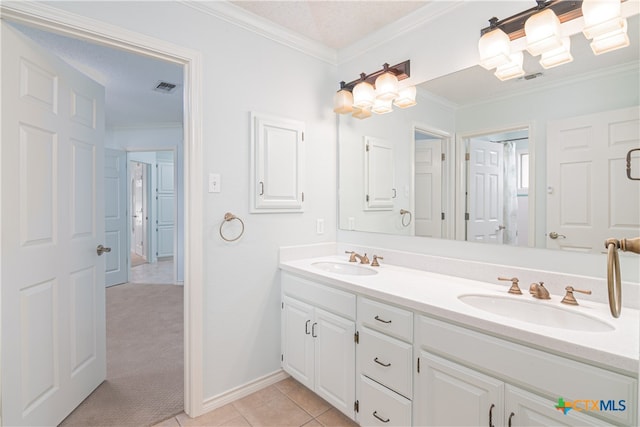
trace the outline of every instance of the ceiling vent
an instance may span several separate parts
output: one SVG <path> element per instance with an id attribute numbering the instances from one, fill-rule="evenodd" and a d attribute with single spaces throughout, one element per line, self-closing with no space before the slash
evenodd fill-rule
<path id="1" fill-rule="evenodd" d="M 176 84 L 171 83 L 163 81 L 160 81 L 155 85 L 154 90 L 159 92 L 168 94 L 174 92 L 177 86 Z"/>

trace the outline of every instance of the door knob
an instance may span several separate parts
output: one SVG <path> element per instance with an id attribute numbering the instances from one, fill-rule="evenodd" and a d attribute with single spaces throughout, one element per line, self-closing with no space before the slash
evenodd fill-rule
<path id="1" fill-rule="evenodd" d="M 558 234 L 557 232 L 553 231 L 549 233 L 549 236 L 550 238 L 555 240 L 556 239 L 561 238 L 563 239 L 567 237 L 564 235 Z"/>
<path id="2" fill-rule="evenodd" d="M 104 247 L 101 243 L 99 246 L 98 244 L 96 251 L 98 255 L 99 256 L 100 256 L 104 253 L 112 252 L 110 247 Z"/>

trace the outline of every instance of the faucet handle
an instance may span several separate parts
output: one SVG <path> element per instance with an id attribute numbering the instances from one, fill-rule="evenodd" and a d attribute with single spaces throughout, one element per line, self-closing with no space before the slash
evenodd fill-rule
<path id="1" fill-rule="evenodd" d="M 354 251 L 345 251 L 346 254 L 350 254 L 349 262 L 356 262 L 356 252 Z"/>
<path id="2" fill-rule="evenodd" d="M 563 303 L 571 305 L 579 305 L 573 294 L 573 292 L 577 292 L 589 295 L 591 295 L 592 292 L 589 290 L 582 290 L 576 289 L 571 286 L 568 286 L 564 289 L 566 290 L 566 294 L 562 300 L 560 301 Z"/>
<path id="3" fill-rule="evenodd" d="M 375 255 L 373 255 L 373 261 L 371 262 L 371 266 L 374 267 L 380 266 L 379 262 L 378 264 L 378 259 L 384 259 L 383 257 Z"/>
<path id="4" fill-rule="evenodd" d="M 508 293 L 512 294 L 521 295 L 522 293 L 518 285 L 519 281 L 520 280 L 516 277 L 511 278 L 501 277 L 496 278 L 501 281 L 510 281 L 513 283 L 508 291 Z"/>

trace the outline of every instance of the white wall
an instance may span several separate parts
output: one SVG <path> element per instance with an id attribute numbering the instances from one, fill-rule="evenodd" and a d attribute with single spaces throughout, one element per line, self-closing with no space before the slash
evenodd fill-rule
<path id="1" fill-rule="evenodd" d="M 204 120 L 203 137 L 204 143 L 203 162 L 205 174 L 216 172 L 221 174 L 221 194 L 203 194 L 205 240 L 203 250 L 205 269 L 203 280 L 204 334 L 204 398 L 210 398 L 279 369 L 280 365 L 280 295 L 278 264 L 278 247 L 286 245 L 334 241 L 336 236 L 336 134 L 335 119 L 331 106 L 337 80 L 334 67 L 287 47 L 195 10 L 183 3 L 53 2 L 53 6 L 103 21 L 201 52 L 203 56 Z M 269 113 L 305 122 L 306 168 L 305 212 L 296 214 L 249 214 L 249 111 Z M 226 211 L 232 212 L 244 220 L 246 228 L 243 238 L 234 243 L 226 243 L 218 236 L 218 228 Z M 316 217 L 325 219 L 325 235 L 317 235 L 315 230 Z"/>

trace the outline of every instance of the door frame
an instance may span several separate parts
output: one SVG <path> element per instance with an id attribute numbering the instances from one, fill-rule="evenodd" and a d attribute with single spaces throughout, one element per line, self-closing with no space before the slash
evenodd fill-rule
<path id="1" fill-rule="evenodd" d="M 456 232 L 455 239 L 465 241 L 466 239 L 466 222 L 465 218 L 466 208 L 467 163 L 466 158 L 466 142 L 472 138 L 512 131 L 527 129 L 529 138 L 529 189 L 528 196 L 529 200 L 528 211 L 528 220 L 529 224 L 528 237 L 528 247 L 535 247 L 535 234 L 536 222 L 535 218 L 536 180 L 536 157 L 535 142 L 534 123 L 530 122 L 526 122 L 517 124 L 493 127 L 480 130 L 467 132 L 456 135 L 456 178 L 455 228 Z"/>
<path id="2" fill-rule="evenodd" d="M 100 21 L 68 12 L 37 2 L 14 2 L 0 4 L 2 19 L 34 27 L 38 29 L 64 35 L 150 57 L 171 62 L 183 66 L 184 108 L 183 120 L 184 184 L 184 344 L 184 386 L 185 412 L 192 418 L 203 414 L 203 308 L 201 303 L 203 295 L 203 200 L 201 196 L 204 190 L 202 181 L 203 171 L 202 157 L 203 145 L 202 88 L 203 60 L 200 52 Z"/>

